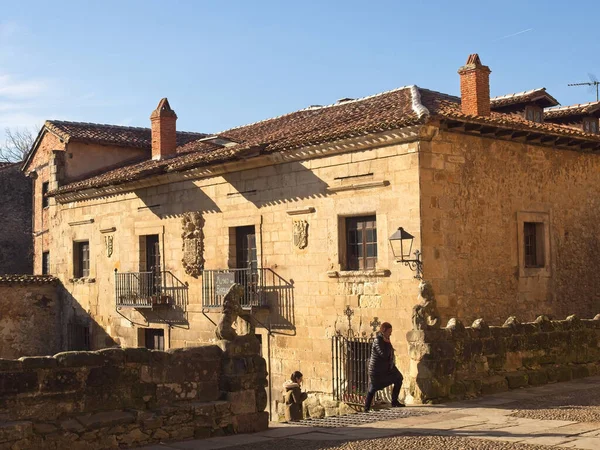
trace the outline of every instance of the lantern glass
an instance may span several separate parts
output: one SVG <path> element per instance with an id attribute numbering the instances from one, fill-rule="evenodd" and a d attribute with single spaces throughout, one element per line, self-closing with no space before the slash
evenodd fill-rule
<path id="1" fill-rule="evenodd" d="M 414 236 L 404 230 L 403 227 L 399 227 L 397 231 L 389 238 L 390 244 L 392 248 L 392 252 L 395 258 L 400 258 L 400 260 L 410 259 L 410 255 L 411 255 Z"/>

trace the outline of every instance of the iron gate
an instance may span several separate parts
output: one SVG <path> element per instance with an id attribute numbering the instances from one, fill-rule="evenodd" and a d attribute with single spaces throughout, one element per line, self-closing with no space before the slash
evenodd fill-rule
<path id="1" fill-rule="evenodd" d="M 351 404 L 364 405 L 369 387 L 368 367 L 374 337 L 347 337 L 339 335 L 335 335 L 332 339 L 332 371 L 333 395 L 336 400 Z M 391 391 L 391 386 L 379 392 L 374 400 L 377 401 L 385 399 L 389 402 Z"/>

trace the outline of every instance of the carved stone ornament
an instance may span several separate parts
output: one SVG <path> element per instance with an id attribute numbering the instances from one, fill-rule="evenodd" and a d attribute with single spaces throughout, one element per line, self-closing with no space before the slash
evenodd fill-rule
<path id="1" fill-rule="evenodd" d="M 189 212 L 183 214 L 182 223 L 182 227 L 183 255 L 182 262 L 185 272 L 189 275 L 195 277 L 199 276 L 203 268 L 204 263 L 203 252 L 203 227 L 204 221 L 200 212 Z"/>
<path id="2" fill-rule="evenodd" d="M 439 329 L 441 325 L 434 292 L 431 283 L 427 281 L 421 281 L 419 285 L 419 295 L 418 297 L 419 303 L 413 307 L 412 320 L 413 330 Z"/>
<path id="3" fill-rule="evenodd" d="M 105 240 L 106 254 L 109 259 L 112 256 L 113 252 L 113 242 L 114 240 L 112 235 L 107 235 L 109 236 L 105 236 Z"/>
<path id="4" fill-rule="evenodd" d="M 293 240 L 294 244 L 297 248 L 302 249 L 306 248 L 308 244 L 308 222 L 305 220 L 295 220 L 293 223 Z"/>

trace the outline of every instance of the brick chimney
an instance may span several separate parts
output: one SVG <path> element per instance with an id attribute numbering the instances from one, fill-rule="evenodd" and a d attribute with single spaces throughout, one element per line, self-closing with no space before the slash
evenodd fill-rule
<path id="1" fill-rule="evenodd" d="M 157 107 L 150 116 L 151 122 L 152 156 L 152 160 L 159 160 L 175 154 L 177 145 L 176 140 L 176 124 L 177 116 L 170 106 L 167 98 L 162 98 Z"/>
<path id="2" fill-rule="evenodd" d="M 461 109 L 464 114 L 482 116 L 490 116 L 490 100 L 489 77 L 490 71 L 489 67 L 482 65 L 478 54 L 471 54 L 468 58 L 467 63 L 458 70 L 460 76 L 461 92 Z"/>

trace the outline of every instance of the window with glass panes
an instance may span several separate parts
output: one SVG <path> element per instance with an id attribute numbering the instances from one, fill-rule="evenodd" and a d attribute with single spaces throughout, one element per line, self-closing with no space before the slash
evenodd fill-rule
<path id="1" fill-rule="evenodd" d="M 75 242 L 75 252 L 74 271 L 74 275 L 76 278 L 89 277 L 89 241 L 84 241 L 82 242 Z"/>
<path id="2" fill-rule="evenodd" d="M 597 118 L 585 118 L 583 122 L 583 127 L 584 131 L 589 133 L 598 134 L 599 131 L 598 120 Z"/>
<path id="3" fill-rule="evenodd" d="M 372 216 L 354 217 L 346 218 L 346 252 L 347 256 L 346 267 L 347 270 L 366 270 L 375 268 L 377 259 L 377 240 L 376 217 Z"/>
<path id="4" fill-rule="evenodd" d="M 543 240 L 544 234 L 543 223 L 529 222 L 524 222 L 524 247 L 525 267 L 544 267 L 545 265 L 543 247 Z"/>
<path id="5" fill-rule="evenodd" d="M 49 263 L 50 262 L 49 257 L 49 252 L 43 252 L 42 255 L 42 275 L 46 275 L 50 274 L 50 270 Z"/>

